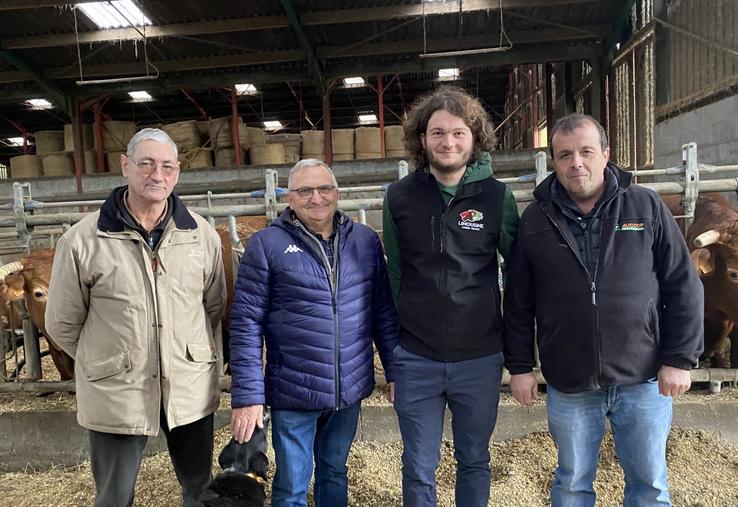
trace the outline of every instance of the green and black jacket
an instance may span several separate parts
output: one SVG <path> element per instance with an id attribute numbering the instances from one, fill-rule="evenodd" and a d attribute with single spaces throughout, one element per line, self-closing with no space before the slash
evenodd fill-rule
<path id="1" fill-rule="evenodd" d="M 400 344 L 409 351 L 428 358 L 441 361 L 458 361 L 490 355 L 502 351 L 502 328 L 497 251 L 506 259 L 511 249 L 518 225 L 517 205 L 509 188 L 492 177 L 489 153 L 483 153 L 480 159 L 470 164 L 458 187 L 443 187 L 425 167 L 390 185 L 385 196 L 383 232 L 391 285 L 400 318 Z"/>

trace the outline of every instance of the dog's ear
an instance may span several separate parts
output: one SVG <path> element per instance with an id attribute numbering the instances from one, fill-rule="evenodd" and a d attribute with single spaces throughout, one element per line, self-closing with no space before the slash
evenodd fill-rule
<path id="1" fill-rule="evenodd" d="M 265 430 L 267 429 L 270 423 L 271 419 L 271 409 L 268 407 L 264 407 L 263 414 L 263 426 Z"/>
<path id="2" fill-rule="evenodd" d="M 232 469 L 237 462 L 237 458 L 241 445 L 232 437 L 230 441 L 227 445 L 221 452 L 218 459 L 218 462 L 222 470 Z"/>
<path id="3" fill-rule="evenodd" d="M 263 452 L 256 452 L 251 455 L 249 463 L 249 469 L 263 479 L 267 481 L 269 463 L 267 455 Z"/>

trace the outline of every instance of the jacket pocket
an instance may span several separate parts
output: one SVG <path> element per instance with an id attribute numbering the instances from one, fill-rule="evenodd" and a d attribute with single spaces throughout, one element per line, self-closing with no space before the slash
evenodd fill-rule
<path id="1" fill-rule="evenodd" d="M 187 343 L 187 360 L 194 362 L 202 362 L 206 363 L 215 362 L 218 358 L 216 351 L 208 344 L 196 343 Z"/>
<path id="2" fill-rule="evenodd" d="M 131 364 L 128 350 L 113 356 L 93 361 L 89 361 L 85 363 L 86 379 L 92 382 L 111 377 L 130 370 Z"/>

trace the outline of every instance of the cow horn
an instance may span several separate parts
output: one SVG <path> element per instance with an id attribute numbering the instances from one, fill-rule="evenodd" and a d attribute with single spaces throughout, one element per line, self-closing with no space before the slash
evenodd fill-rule
<path id="1" fill-rule="evenodd" d="M 12 273 L 23 270 L 23 264 L 19 261 L 11 262 L 11 263 L 0 266 L 0 282 L 3 282 L 6 276 Z"/>
<path id="2" fill-rule="evenodd" d="M 694 240 L 694 245 L 698 247 L 698 248 L 702 248 L 707 246 L 718 242 L 721 233 L 716 230 L 712 229 L 705 232 L 697 236 Z"/>

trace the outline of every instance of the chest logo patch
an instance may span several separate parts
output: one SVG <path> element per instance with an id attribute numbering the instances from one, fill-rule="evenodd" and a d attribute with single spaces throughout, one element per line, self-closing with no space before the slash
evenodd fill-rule
<path id="1" fill-rule="evenodd" d="M 616 225 L 615 230 L 617 232 L 632 231 L 640 232 L 644 231 L 645 225 L 643 222 L 624 222 L 624 223 Z"/>
<path id="2" fill-rule="evenodd" d="M 482 222 L 484 218 L 484 214 L 478 210 L 471 209 L 464 211 L 459 214 L 460 219 L 458 222 L 459 227 L 466 230 L 481 230 L 484 228 L 484 224 Z"/>

